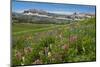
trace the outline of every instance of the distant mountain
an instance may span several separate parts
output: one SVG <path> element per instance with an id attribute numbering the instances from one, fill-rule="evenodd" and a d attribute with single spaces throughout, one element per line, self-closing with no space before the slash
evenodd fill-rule
<path id="1" fill-rule="evenodd" d="M 31 9 L 27 10 L 23 10 L 25 11 L 22 13 L 27 13 L 25 14 L 30 13 L 35 14 L 33 13 L 44 14 L 42 15 L 47 14 L 49 13 L 43 10 L 35 9 Z"/>
<path id="2" fill-rule="evenodd" d="M 20 22 L 25 22 L 38 23 L 67 23 L 72 22 L 76 20 L 81 20 L 82 19 L 94 17 L 96 15 L 92 14 L 80 13 L 76 13 L 76 12 L 70 15 L 64 15 L 55 13 L 51 13 L 44 10 L 34 9 L 27 9 L 29 10 L 25 10 L 21 13 L 13 12 L 12 15 L 13 20 L 17 22 L 19 21 Z"/>

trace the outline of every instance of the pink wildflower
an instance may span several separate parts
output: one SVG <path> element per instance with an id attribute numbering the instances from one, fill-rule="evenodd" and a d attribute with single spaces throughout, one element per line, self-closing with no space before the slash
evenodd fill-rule
<path id="1" fill-rule="evenodd" d="M 66 44 L 65 43 L 62 47 L 63 50 L 68 50 L 69 46 Z"/>
<path id="2" fill-rule="evenodd" d="M 32 63 L 34 64 L 42 64 L 42 61 L 38 59 L 34 62 Z"/>
<path id="3" fill-rule="evenodd" d="M 22 56 L 21 52 L 16 52 L 16 54 L 15 55 L 18 60 L 21 60 Z"/>
<path id="4" fill-rule="evenodd" d="M 70 44 L 72 42 L 78 41 L 77 40 L 77 36 L 70 36 L 69 39 Z"/>

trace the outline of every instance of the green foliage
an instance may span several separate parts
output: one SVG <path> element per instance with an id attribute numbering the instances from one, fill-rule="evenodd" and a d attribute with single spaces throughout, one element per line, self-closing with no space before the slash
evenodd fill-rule
<path id="1" fill-rule="evenodd" d="M 69 24 L 59 25 L 55 26 L 55 24 L 50 25 L 55 27 L 48 29 L 44 31 L 37 31 L 33 33 L 33 32 L 27 34 L 27 33 L 22 34 L 24 35 L 19 35 L 15 36 L 13 34 L 12 43 L 13 41 L 12 46 L 13 44 L 12 49 L 12 61 L 14 65 L 20 65 L 22 62 L 24 65 L 31 64 L 37 64 L 41 62 L 43 64 L 55 63 L 72 62 L 89 61 L 95 61 L 96 59 L 96 37 L 95 18 L 91 18 L 82 21 Z M 34 29 L 42 28 L 47 28 L 50 26 L 46 24 L 43 24 L 45 25 L 37 24 L 39 25 L 34 24 L 30 25 L 25 25 L 25 27 L 22 26 L 24 25 L 18 25 L 18 27 L 20 26 L 20 29 L 18 30 L 16 24 L 15 24 L 13 33 L 14 32 L 16 31 L 20 31 L 22 30 L 21 27 L 26 29 L 27 27 L 27 31 L 29 29 Z M 21 52 L 23 57 L 25 57 L 25 60 L 17 60 L 19 59 L 15 56 L 16 54 L 16 52 L 14 51 Z M 24 49 L 28 47 L 29 47 L 33 50 L 25 54 L 25 53 Z M 35 63 L 37 59 L 38 61 L 39 62 Z M 40 25 L 40 27 L 38 26 Z"/>

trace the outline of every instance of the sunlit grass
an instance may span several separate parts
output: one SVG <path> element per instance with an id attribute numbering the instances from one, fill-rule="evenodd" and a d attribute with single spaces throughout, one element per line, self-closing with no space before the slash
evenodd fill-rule
<path id="1" fill-rule="evenodd" d="M 54 27 L 46 30 L 38 31 L 34 32 L 34 35 L 33 32 L 27 33 L 23 33 L 25 34 L 14 36 L 13 34 L 12 43 L 12 47 L 13 45 L 12 52 L 12 61 L 13 65 L 19 65 L 36 64 L 46 64 L 55 63 L 72 62 L 89 61 L 95 61 L 96 59 L 96 40 L 96 31 L 95 27 L 96 25 L 95 18 L 91 18 L 91 19 L 84 20 L 82 21 L 69 24 L 65 24 L 60 26 L 60 25 L 56 27 L 52 23 L 52 25 L 49 26 L 49 23 L 48 25 L 34 24 L 29 25 L 25 24 L 19 25 L 16 24 L 12 26 L 15 26 L 13 32 L 18 31 L 18 30 L 19 29 L 19 31 L 27 30 L 30 29 L 47 28 L 51 26 L 54 26 Z M 19 28 L 21 28 L 23 28 L 24 29 L 20 29 Z M 18 28 L 17 30 L 17 25 L 18 27 Z"/>

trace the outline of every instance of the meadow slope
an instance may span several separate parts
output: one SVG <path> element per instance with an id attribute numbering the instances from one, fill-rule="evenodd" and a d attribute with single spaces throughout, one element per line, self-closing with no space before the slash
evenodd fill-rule
<path id="1" fill-rule="evenodd" d="M 95 18 L 89 18 L 91 19 L 87 19 L 80 21 L 67 24 L 58 25 L 56 24 L 25 24 L 13 23 L 12 26 L 12 64 L 15 65 L 20 65 L 37 64 L 43 64 L 60 63 L 74 62 L 91 61 L 95 61 L 96 59 L 96 22 Z"/>

